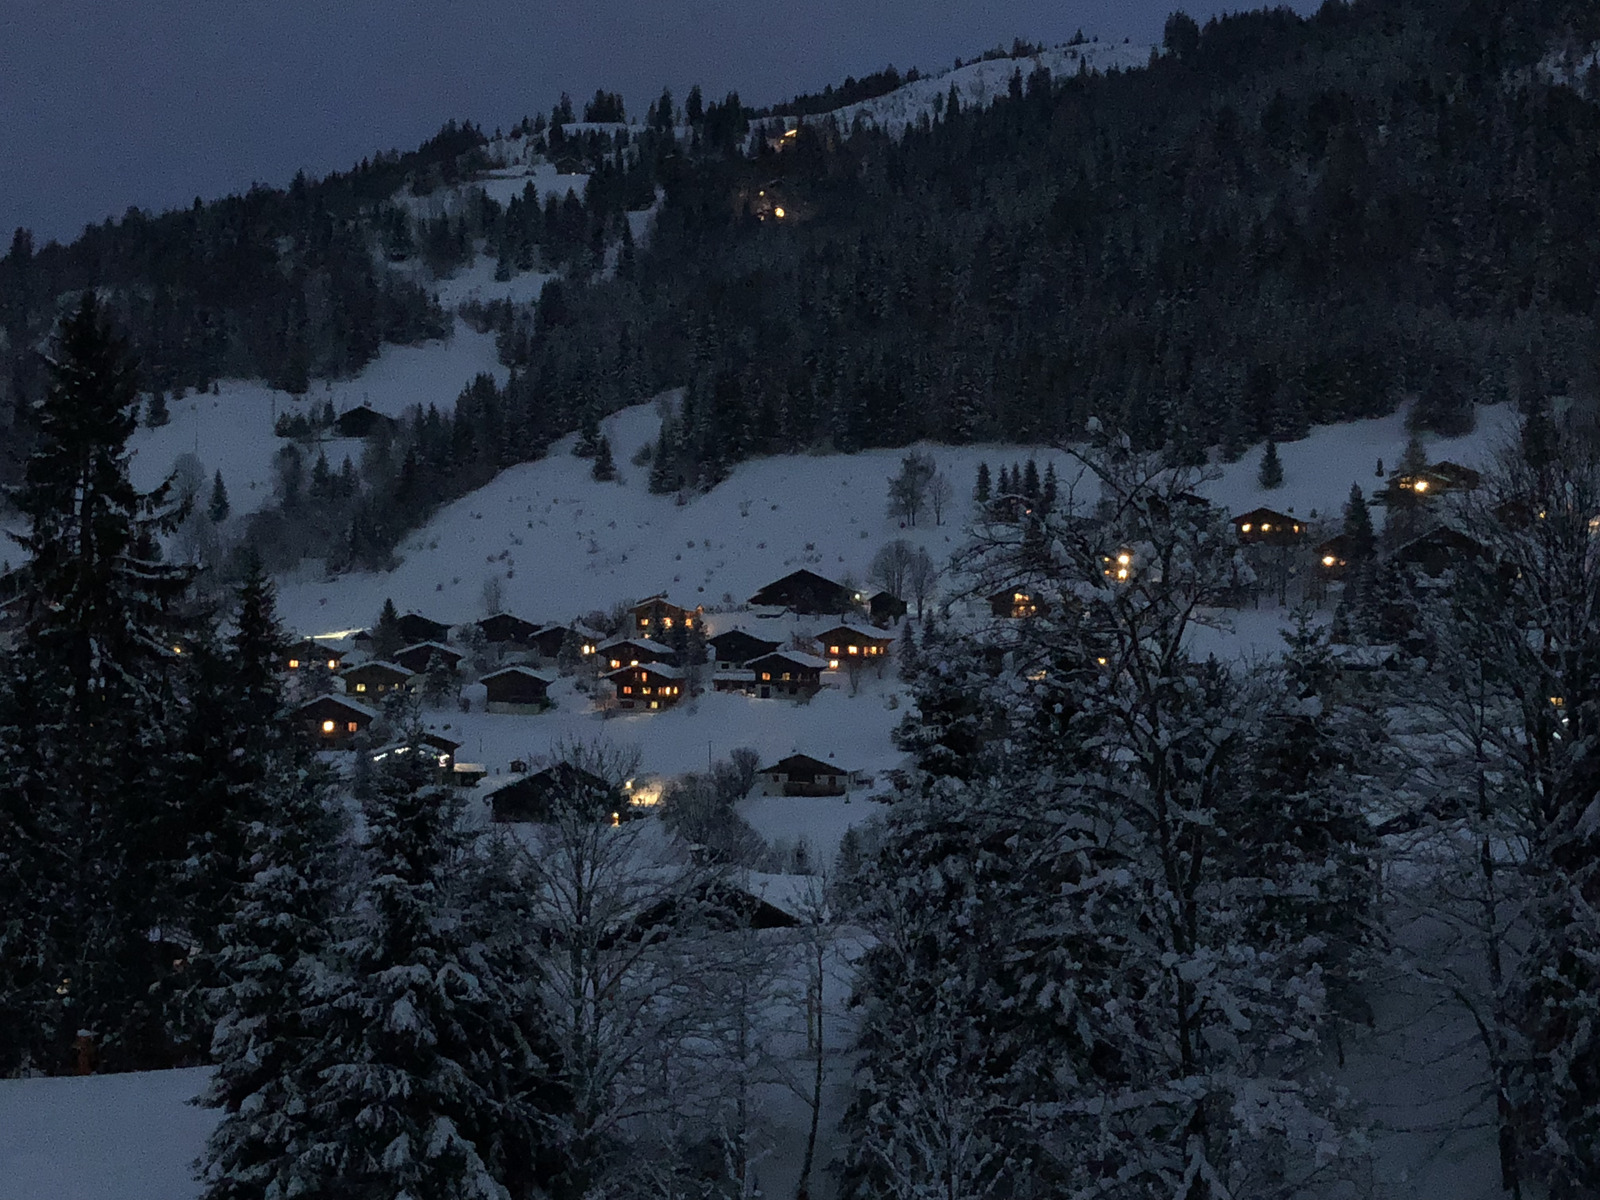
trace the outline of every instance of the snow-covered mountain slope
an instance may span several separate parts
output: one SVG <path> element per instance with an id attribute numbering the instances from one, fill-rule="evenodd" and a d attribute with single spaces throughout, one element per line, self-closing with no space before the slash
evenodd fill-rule
<path id="1" fill-rule="evenodd" d="M 217 394 L 198 393 L 169 403 L 171 422 L 157 429 L 138 428 L 130 441 L 132 482 L 144 490 L 155 486 L 172 471 L 175 461 L 186 452 L 198 456 L 207 480 L 220 469 L 235 513 L 252 512 L 269 502 L 272 496 L 272 460 L 284 442 L 272 432 L 276 416 L 285 412 L 309 413 L 331 400 L 337 413 L 366 403 L 380 413 L 398 416 L 412 406 L 434 404 L 442 410 L 452 409 L 461 389 L 479 373 L 488 373 L 503 384 L 508 373 L 497 360 L 493 335 L 477 333 L 459 321 L 451 338 L 416 346 L 388 346 L 364 371 L 349 380 L 317 382 L 303 400 L 256 380 L 222 380 Z M 331 464 L 336 468 L 346 454 L 360 462 L 361 442 L 335 439 L 323 444 Z"/>
<path id="2" fill-rule="evenodd" d="M 832 119 L 843 129 L 850 129 L 857 119 L 897 137 L 924 115 L 933 116 L 936 101 L 943 102 L 954 86 L 963 107 L 986 108 L 997 98 L 1005 95 L 1014 72 L 1021 71 L 1024 80 L 1041 65 L 1058 79 L 1086 70 L 1092 74 L 1147 66 L 1153 49 L 1146 45 L 1095 41 L 1049 48 L 1027 57 L 995 59 L 973 63 L 937 75 L 922 77 L 882 96 L 802 119 L 810 123 Z"/>

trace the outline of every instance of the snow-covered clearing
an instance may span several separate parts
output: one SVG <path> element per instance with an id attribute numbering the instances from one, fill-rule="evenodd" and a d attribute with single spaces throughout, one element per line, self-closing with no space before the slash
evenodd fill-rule
<path id="1" fill-rule="evenodd" d="M 170 422 L 157 429 L 140 426 L 130 440 L 132 481 L 145 490 L 164 480 L 181 454 L 192 453 L 200 459 L 208 481 L 213 471 L 221 470 L 235 514 L 256 511 L 272 500 L 272 459 L 284 442 L 272 432 L 277 415 L 286 412 L 312 413 L 331 400 L 337 413 L 365 404 L 382 413 L 398 417 L 412 406 L 432 404 L 450 411 L 461 389 L 479 373 L 489 373 L 502 384 L 509 373 L 498 363 L 493 335 L 480 334 L 458 321 L 452 337 L 416 346 L 387 346 L 363 372 L 348 380 L 317 381 L 302 400 L 257 380 L 224 380 L 215 395 L 200 392 L 169 402 Z M 345 455 L 360 463 L 360 441 L 330 438 L 323 446 L 335 470 Z"/>

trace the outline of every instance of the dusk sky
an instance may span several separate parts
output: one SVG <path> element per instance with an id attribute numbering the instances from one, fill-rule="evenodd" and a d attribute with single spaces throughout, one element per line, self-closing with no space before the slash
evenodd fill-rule
<path id="1" fill-rule="evenodd" d="M 413 147 L 451 116 L 475 120 L 490 130 L 549 108 L 564 89 L 579 103 L 599 87 L 622 91 L 629 113 L 640 115 L 664 85 L 680 100 L 695 81 L 713 98 L 735 89 L 748 103 L 768 103 L 891 64 L 932 72 L 1017 36 L 1048 43 L 1064 41 L 1078 28 L 1104 39 L 1156 42 L 1173 0 L 686 0 L 570 0 L 560 6 L 534 0 L 0 0 L 0 231 L 27 225 L 42 239 L 74 237 L 84 224 L 137 206 L 157 210 L 246 188 L 253 181 L 282 185 L 301 167 L 316 175 L 345 167 L 377 149 Z M 1237 5 L 1191 4 L 1187 9 L 1199 19 Z M 1292 8 L 1309 13 L 1315 0 L 1296 0 Z"/>

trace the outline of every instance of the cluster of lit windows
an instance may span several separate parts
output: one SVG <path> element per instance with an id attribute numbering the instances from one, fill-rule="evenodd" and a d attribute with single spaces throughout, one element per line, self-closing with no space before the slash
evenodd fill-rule
<path id="1" fill-rule="evenodd" d="M 1130 578 L 1133 559 L 1131 552 L 1125 550 L 1119 552 L 1114 559 L 1108 557 L 1103 559 L 1106 565 L 1103 570 L 1104 576 L 1124 582 Z"/>

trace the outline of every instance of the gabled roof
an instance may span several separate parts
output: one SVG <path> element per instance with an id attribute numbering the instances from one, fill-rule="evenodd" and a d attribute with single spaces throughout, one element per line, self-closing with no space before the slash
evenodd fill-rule
<path id="1" fill-rule="evenodd" d="M 793 754 L 769 766 L 762 768 L 758 773 L 763 775 L 781 773 L 788 775 L 801 774 L 811 775 L 822 774 L 847 775 L 851 772 L 836 764 L 828 763 L 803 754 Z"/>
<path id="2" fill-rule="evenodd" d="M 306 637 L 293 642 L 285 648 L 286 653 L 292 655 L 300 652 L 305 657 L 311 656 L 306 652 L 314 651 L 317 657 L 338 659 L 342 660 L 347 652 L 322 643 L 311 637 Z"/>
<path id="3" fill-rule="evenodd" d="M 422 641 L 401 648 L 396 654 L 410 654 L 415 651 L 424 650 L 443 654 L 459 660 L 465 657 L 463 653 L 449 646 L 433 641 Z"/>
<path id="4" fill-rule="evenodd" d="M 1246 523 L 1258 525 L 1264 522 L 1269 524 L 1278 523 L 1294 525 L 1303 523 L 1293 515 L 1284 513 L 1264 507 L 1259 507 L 1244 513 L 1240 514 L 1230 519 L 1235 526 L 1240 526 Z"/>
<path id="5" fill-rule="evenodd" d="M 828 669 L 828 660 L 811 654 L 792 650 L 780 649 L 760 656 L 749 661 L 745 666 L 753 668 L 757 664 L 774 658 L 785 660 L 792 664 L 810 669 L 821 670 Z"/>
<path id="6" fill-rule="evenodd" d="M 607 673 L 605 677 L 609 679 L 637 671 L 641 671 L 667 679 L 680 680 L 684 678 L 684 672 L 677 667 L 655 662 L 641 662 Z"/>
<path id="7" fill-rule="evenodd" d="M 331 694 L 316 697 L 297 706 L 296 712 L 304 712 L 316 707 L 330 704 L 370 719 L 376 719 L 380 716 L 379 712 L 346 696 Z"/>
<path id="8" fill-rule="evenodd" d="M 487 683 L 488 681 L 508 676 L 515 676 L 536 680 L 548 686 L 554 683 L 554 679 L 540 672 L 522 665 L 510 665 L 484 675 L 480 678 L 480 682 Z"/>
<path id="9" fill-rule="evenodd" d="M 843 622 L 813 636 L 818 640 L 826 640 L 831 634 L 850 634 L 862 639 L 879 642 L 891 642 L 895 640 L 894 635 L 882 629 L 859 626 L 847 622 Z"/>
<path id="10" fill-rule="evenodd" d="M 344 673 L 344 677 L 348 679 L 361 674 L 378 672 L 385 673 L 403 679 L 410 679 L 413 673 L 398 664 L 385 660 L 373 660 L 357 665 Z"/>

